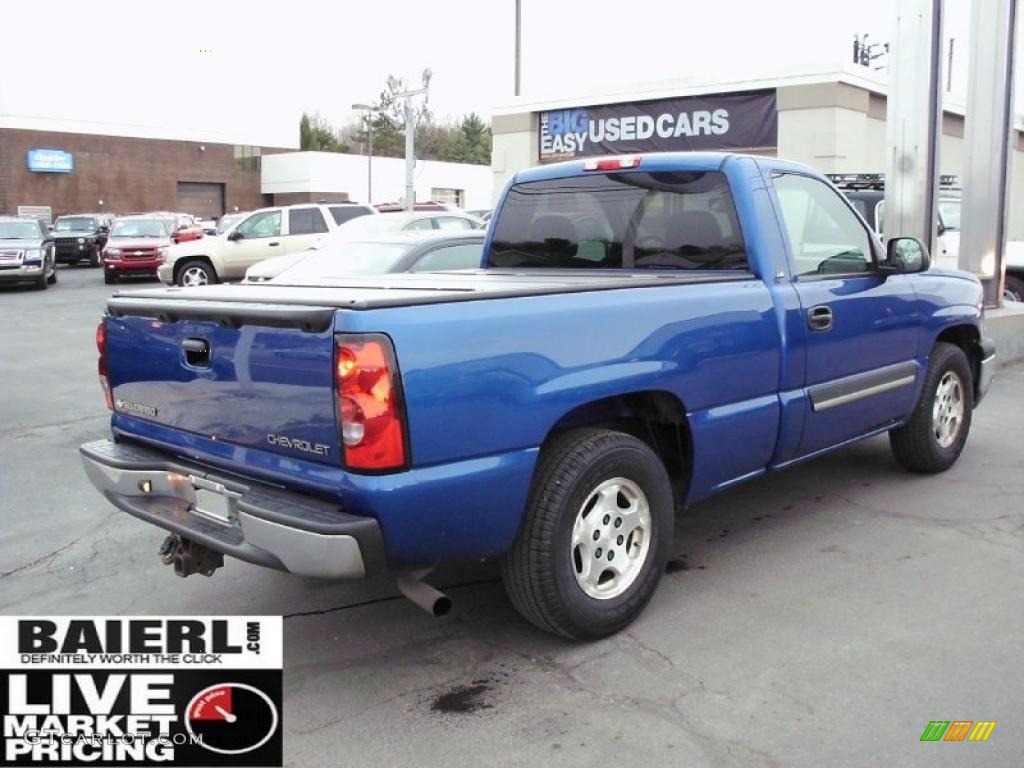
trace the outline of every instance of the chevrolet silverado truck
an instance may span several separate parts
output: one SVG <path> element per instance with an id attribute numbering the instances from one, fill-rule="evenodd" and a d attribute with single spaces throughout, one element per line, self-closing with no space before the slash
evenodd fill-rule
<path id="1" fill-rule="evenodd" d="M 512 604 L 537 627 L 578 640 L 605 636 L 628 625 L 650 600 L 672 550 L 674 513 L 746 480 L 786 468 L 870 436 L 888 433 L 895 460 L 911 471 L 932 474 L 950 468 L 965 447 L 973 412 L 992 380 L 996 350 L 984 334 L 981 284 L 972 275 L 931 267 L 926 249 L 916 238 L 892 237 L 885 247 L 837 190 L 812 169 L 777 159 L 717 153 L 669 153 L 569 161 L 518 172 L 505 189 L 485 238 L 481 269 L 458 272 L 277 280 L 268 283 L 115 293 L 97 330 L 100 378 L 111 413 L 112 438 L 82 445 L 86 474 L 110 503 L 170 533 L 160 554 L 180 575 L 214 572 L 225 555 L 302 575 L 341 580 L 390 568 L 406 596 L 439 614 L 448 604 L 422 577 L 436 563 L 465 559 L 498 559 Z"/>

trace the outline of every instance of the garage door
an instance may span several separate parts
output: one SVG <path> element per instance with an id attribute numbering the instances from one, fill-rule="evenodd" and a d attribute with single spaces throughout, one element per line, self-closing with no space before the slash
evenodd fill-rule
<path id="1" fill-rule="evenodd" d="M 189 182 L 177 182 L 177 212 L 182 212 L 209 219 L 218 219 L 224 214 L 224 185 L 219 183 Z"/>

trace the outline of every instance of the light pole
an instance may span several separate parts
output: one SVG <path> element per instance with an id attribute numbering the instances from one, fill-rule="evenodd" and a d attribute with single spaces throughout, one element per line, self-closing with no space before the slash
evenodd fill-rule
<path id="1" fill-rule="evenodd" d="M 431 70 L 428 68 L 423 71 L 422 78 L 423 87 L 419 89 L 394 92 L 398 86 L 398 82 L 396 78 L 389 76 L 388 84 L 394 98 L 404 98 L 406 160 L 406 190 L 403 208 L 407 211 L 413 210 L 415 202 L 414 177 L 415 156 L 414 143 L 414 135 L 415 129 L 412 105 L 412 97 L 422 94 L 426 96 L 432 74 Z"/>
<path id="2" fill-rule="evenodd" d="M 352 105 L 352 109 L 366 111 L 368 142 L 368 178 L 367 203 L 372 205 L 372 163 L 373 141 L 373 114 L 379 111 L 379 106 L 358 103 Z"/>

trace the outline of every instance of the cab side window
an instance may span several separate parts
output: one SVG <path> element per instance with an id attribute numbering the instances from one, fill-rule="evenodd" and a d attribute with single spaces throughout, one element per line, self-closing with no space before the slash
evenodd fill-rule
<path id="1" fill-rule="evenodd" d="M 773 180 L 793 258 L 796 274 L 800 276 L 821 276 L 870 272 L 874 266 L 870 237 L 856 216 L 830 187 L 816 179 L 802 175 L 785 173 L 776 175 Z"/>
<path id="2" fill-rule="evenodd" d="M 281 229 L 281 210 L 265 211 L 254 214 L 248 218 L 237 227 L 237 231 L 245 238 L 263 238 L 279 236 Z"/>

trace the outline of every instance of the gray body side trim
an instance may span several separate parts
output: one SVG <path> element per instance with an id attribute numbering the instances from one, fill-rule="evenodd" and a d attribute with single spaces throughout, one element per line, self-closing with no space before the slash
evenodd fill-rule
<path id="1" fill-rule="evenodd" d="M 906 386 L 912 386 L 915 382 L 918 369 L 917 362 L 908 361 L 850 376 L 824 384 L 816 385 L 809 388 L 809 394 L 813 410 L 818 412 Z"/>

